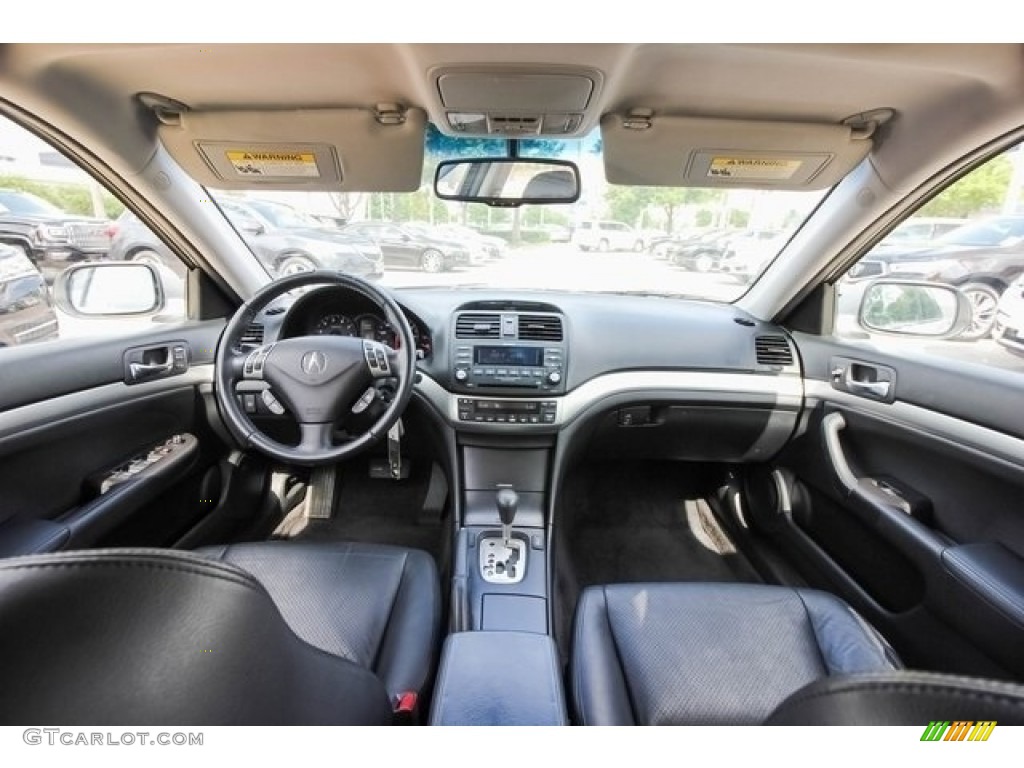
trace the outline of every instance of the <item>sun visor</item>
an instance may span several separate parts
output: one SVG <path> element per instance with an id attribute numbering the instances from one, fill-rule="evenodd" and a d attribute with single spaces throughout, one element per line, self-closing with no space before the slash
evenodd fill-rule
<path id="1" fill-rule="evenodd" d="M 707 187 L 802 190 L 824 189 L 833 186 L 863 160 L 873 146 L 870 138 L 846 125 L 659 116 L 647 117 L 606 115 L 601 123 L 606 178 L 609 183 L 627 185 Z"/>
<path id="2" fill-rule="evenodd" d="M 171 124 L 160 124 L 159 137 L 175 160 L 199 183 L 217 189 L 298 189 L 314 191 L 413 192 L 421 186 L 426 115 L 419 109 L 382 113 L 368 109 L 318 109 L 286 111 L 185 111 Z"/>

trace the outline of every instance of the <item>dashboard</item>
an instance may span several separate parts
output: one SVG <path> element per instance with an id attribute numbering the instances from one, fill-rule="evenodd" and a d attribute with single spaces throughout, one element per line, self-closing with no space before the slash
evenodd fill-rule
<path id="1" fill-rule="evenodd" d="M 792 434 L 804 402 L 803 378 L 795 346 L 785 329 L 749 316 L 733 306 L 670 297 L 537 291 L 486 291 L 471 287 L 391 289 L 413 330 L 418 358 L 413 404 L 430 412 L 438 425 L 471 439 L 566 439 L 596 449 L 701 460 L 738 461 L 762 460 L 780 449 Z M 265 329 L 264 343 L 299 336 L 331 334 L 372 339 L 394 347 L 399 340 L 381 309 L 365 295 L 344 286 L 323 286 L 269 306 L 257 320 Z"/>

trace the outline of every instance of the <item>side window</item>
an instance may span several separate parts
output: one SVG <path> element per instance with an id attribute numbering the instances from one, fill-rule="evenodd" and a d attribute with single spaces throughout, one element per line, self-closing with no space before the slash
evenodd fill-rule
<path id="1" fill-rule="evenodd" d="M 173 322 L 186 318 L 185 267 L 163 242 L 104 188 L 62 154 L 6 118 L 0 117 L 0 349 L 58 339 L 126 335 L 159 323 Z M 127 304 L 123 297 L 146 288 L 154 296 L 153 280 L 142 271 L 127 269 L 104 270 L 102 280 L 79 279 L 85 272 L 66 272 L 69 268 L 86 263 L 129 261 L 152 265 L 163 289 L 162 303 Z M 68 302 L 60 306 L 55 299 L 55 285 L 64 284 Z"/>
<path id="2" fill-rule="evenodd" d="M 908 218 L 861 258 L 838 283 L 836 334 L 849 338 L 868 338 L 879 347 L 924 349 L 928 353 L 1024 373 L 1024 182 L 1024 151 L 1018 146 L 996 157 L 955 182 Z M 870 286 L 877 280 L 911 280 L 956 287 L 969 301 L 973 309 L 971 323 L 954 338 L 923 341 L 871 333 L 858 323 L 858 313 Z"/>

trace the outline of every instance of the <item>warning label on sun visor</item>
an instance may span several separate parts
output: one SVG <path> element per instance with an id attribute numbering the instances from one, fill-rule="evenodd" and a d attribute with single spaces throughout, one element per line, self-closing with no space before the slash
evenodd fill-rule
<path id="1" fill-rule="evenodd" d="M 707 177 L 741 180 L 756 180 L 789 181 L 799 170 L 805 161 L 793 159 L 765 158 L 747 158 L 716 156 L 711 159 Z"/>
<path id="2" fill-rule="evenodd" d="M 226 152 L 227 159 L 239 175 L 250 177 L 259 177 L 320 178 L 315 154 L 311 152 L 256 152 L 236 150 Z"/>

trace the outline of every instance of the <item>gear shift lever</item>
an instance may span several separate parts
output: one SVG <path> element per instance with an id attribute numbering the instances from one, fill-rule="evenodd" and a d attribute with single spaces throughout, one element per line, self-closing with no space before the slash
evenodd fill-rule
<path id="1" fill-rule="evenodd" d="M 500 536 L 492 531 L 481 536 L 478 543 L 480 572 L 485 582 L 497 584 L 517 584 L 524 578 L 527 563 L 527 554 L 529 543 L 525 538 L 513 538 L 512 525 L 515 519 L 519 502 L 519 495 L 511 485 L 498 485 L 495 500 L 502 528 Z"/>
<path id="2" fill-rule="evenodd" d="M 519 501 L 518 493 L 510 486 L 504 486 L 499 488 L 496 495 L 496 502 L 500 519 L 502 524 L 503 543 L 506 547 L 510 546 L 511 538 L 511 527 L 516 515 Z"/>

